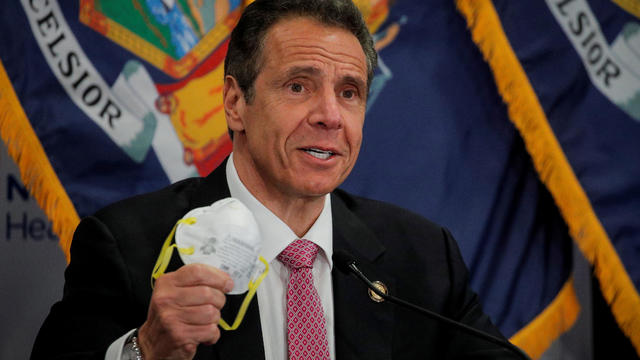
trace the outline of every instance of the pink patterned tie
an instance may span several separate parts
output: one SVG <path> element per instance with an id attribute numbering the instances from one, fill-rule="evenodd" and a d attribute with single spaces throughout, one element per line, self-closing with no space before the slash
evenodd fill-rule
<path id="1" fill-rule="evenodd" d="M 288 287 L 287 300 L 288 344 L 289 360 L 321 359 L 330 360 L 326 326 L 326 322 L 321 302 L 314 284 L 312 272 L 313 263 L 318 252 L 318 247 L 309 240 L 299 239 L 292 243 L 276 257 L 290 270 L 290 277 Z"/>

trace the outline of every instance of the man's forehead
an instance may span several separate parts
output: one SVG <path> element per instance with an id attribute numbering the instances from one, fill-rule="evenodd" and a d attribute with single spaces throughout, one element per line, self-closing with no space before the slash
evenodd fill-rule
<path id="1" fill-rule="evenodd" d="M 308 16 L 292 16 L 281 19 L 269 27 L 264 37 L 263 46 L 270 42 L 277 44 L 290 38 L 301 37 L 305 35 L 312 35 L 310 40 L 319 39 L 321 34 L 335 34 L 334 38 L 340 38 L 339 42 L 344 43 L 353 43 L 362 48 L 358 39 L 354 34 L 347 29 L 336 24 L 327 24 Z M 311 28 L 315 30 L 310 34 L 306 31 Z M 344 35 L 339 37 L 338 35 Z"/>
<path id="2" fill-rule="evenodd" d="M 340 63 L 347 67 L 362 71 L 365 76 L 367 72 L 366 57 L 360 43 L 354 34 L 345 29 L 338 26 L 324 24 L 312 18 L 304 16 L 284 18 L 271 26 L 264 38 L 262 50 L 262 64 L 269 58 L 275 63 L 280 65 L 293 57 L 304 58 L 308 56 L 317 55 L 335 63 Z M 294 66 L 287 72 L 315 72 L 312 68 Z"/>

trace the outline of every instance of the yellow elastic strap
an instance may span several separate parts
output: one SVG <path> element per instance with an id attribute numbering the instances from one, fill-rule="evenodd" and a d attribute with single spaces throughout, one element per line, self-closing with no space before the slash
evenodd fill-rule
<path id="1" fill-rule="evenodd" d="M 227 322 L 221 318 L 219 324 L 221 328 L 228 331 L 237 329 L 241 323 L 245 315 L 249 305 L 259 286 L 267 274 L 269 270 L 269 265 L 267 261 L 261 256 L 259 256 L 259 260 L 265 265 L 265 269 L 261 275 L 255 281 L 250 281 L 248 286 L 249 290 L 246 295 L 233 323 L 230 327 Z"/>
<path id="2" fill-rule="evenodd" d="M 182 223 L 188 224 L 190 225 L 196 223 L 196 217 L 192 217 L 178 220 L 165 240 L 163 246 L 153 269 L 151 276 L 151 286 L 153 289 L 155 280 L 165 273 L 171 258 L 174 248 L 177 248 L 179 252 L 187 255 L 193 254 L 194 250 L 193 247 L 187 248 L 178 248 L 176 244 L 171 244 L 178 225 Z"/>

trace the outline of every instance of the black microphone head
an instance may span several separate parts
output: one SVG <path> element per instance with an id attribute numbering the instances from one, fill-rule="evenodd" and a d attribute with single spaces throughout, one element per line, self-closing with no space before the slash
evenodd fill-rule
<path id="1" fill-rule="evenodd" d="M 351 273 L 350 266 L 356 262 L 354 257 L 349 253 L 344 250 L 340 249 L 334 251 L 332 257 L 334 265 L 338 267 L 339 270 L 347 274 Z"/>

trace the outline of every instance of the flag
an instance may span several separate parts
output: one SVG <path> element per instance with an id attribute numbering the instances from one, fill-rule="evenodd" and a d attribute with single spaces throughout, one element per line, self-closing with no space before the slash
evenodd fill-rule
<path id="1" fill-rule="evenodd" d="M 562 26 L 536 21 L 556 19 L 551 11 L 530 12 L 534 5 L 484 1 L 354 0 L 366 19 L 379 54 L 379 65 L 370 89 L 361 155 L 344 188 L 358 194 L 399 204 L 448 227 L 456 237 L 471 274 L 471 282 L 487 312 L 505 335 L 537 359 L 559 335 L 571 327 L 581 310 L 572 284 L 572 238 L 599 269 L 600 280 L 618 278 L 620 268 L 605 268 L 613 252 L 627 277 L 633 276 L 633 237 L 638 235 L 632 217 L 637 206 L 637 167 L 633 159 L 634 103 L 620 97 L 609 98 L 593 83 L 567 37 L 560 37 Z M 72 232 L 80 219 L 113 201 L 159 188 L 188 176 L 206 175 L 220 163 L 231 149 L 221 104 L 222 64 L 230 32 L 245 5 L 241 1 L 83 0 L 70 2 L 21 0 L 4 5 L 0 18 L 0 134 L 21 170 L 23 180 L 50 219 L 67 256 Z M 544 136 L 533 131 L 546 123 L 558 146 L 532 144 Z M 590 91 L 566 94 L 569 79 Z M 548 46 L 550 53 L 563 48 L 562 58 L 535 56 Z M 607 118 L 625 125 L 595 127 L 594 120 Z M 575 204 L 575 193 L 580 188 L 590 210 Z M 633 18 L 616 4 L 607 4 L 613 14 Z M 607 64 L 601 74 L 613 83 L 615 70 Z M 574 213 L 587 214 L 586 225 L 575 226 Z M 594 255 L 603 243 L 611 245 L 607 256 Z M 600 232 L 611 235 L 601 240 L 592 223 L 602 224 Z M 514 11 L 531 22 L 525 26 L 510 13 Z M 623 45 L 634 51 L 633 34 Z M 626 245 L 630 265 L 621 257 Z M 519 88 L 523 76 L 530 91 Z M 527 102 L 532 98 L 539 102 L 538 110 Z M 561 166 L 554 156 L 566 156 Z"/>
<path id="2" fill-rule="evenodd" d="M 399 1 L 388 2 L 390 9 L 383 24 L 373 32 L 379 54 L 379 68 L 372 83 L 364 129 L 363 144 L 359 159 L 344 187 L 356 193 L 399 204 L 448 227 L 458 242 L 471 274 L 471 284 L 480 297 L 484 308 L 503 333 L 537 359 L 557 338 L 574 324 L 580 310 L 572 280 L 572 242 L 568 231 L 551 195 L 539 178 L 519 132 L 512 122 L 489 67 L 467 28 L 467 22 L 453 1 Z"/>
<path id="3" fill-rule="evenodd" d="M 640 163 L 636 157 L 640 152 L 640 143 L 636 140 L 640 134 L 640 3 L 632 0 L 599 1 L 583 0 L 547 0 L 543 2 L 476 1 L 457 0 L 457 4 L 467 20 L 475 41 L 490 65 L 500 93 L 508 108 L 509 116 L 523 138 L 540 178 L 550 191 L 568 226 L 572 238 L 592 265 L 603 295 L 620 327 L 640 355 L 640 223 L 636 220 L 640 211 Z"/>

